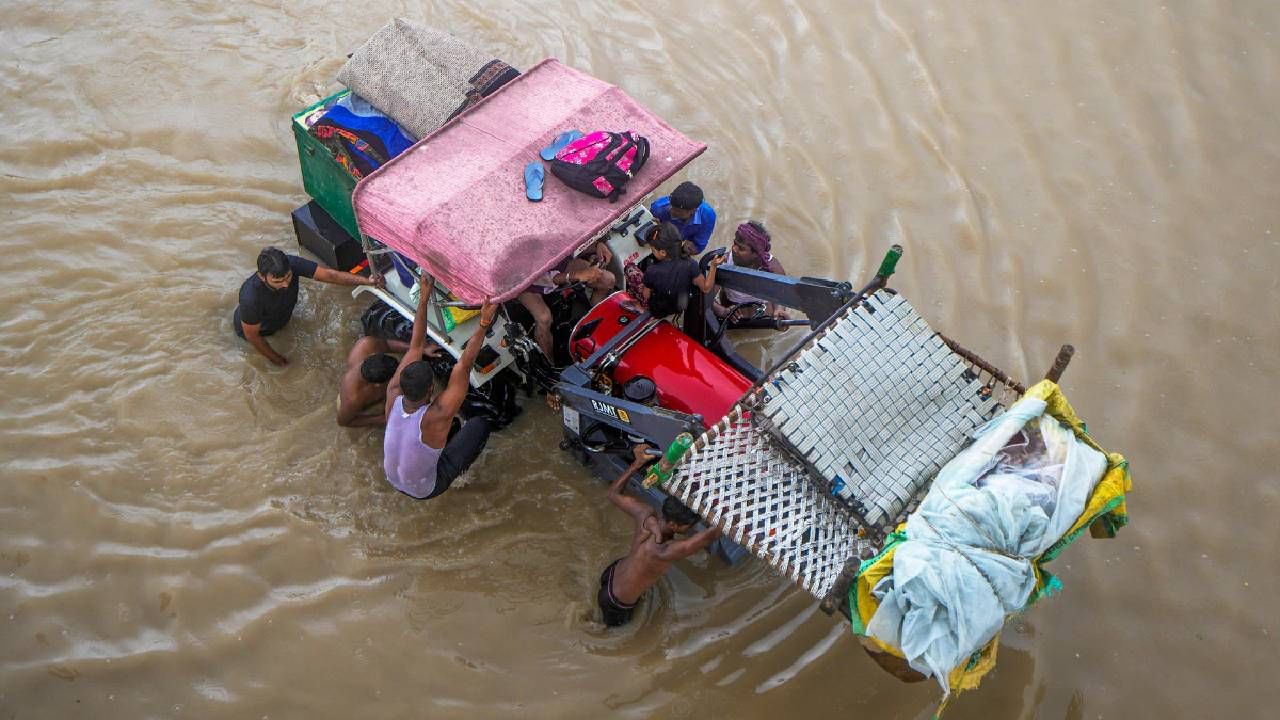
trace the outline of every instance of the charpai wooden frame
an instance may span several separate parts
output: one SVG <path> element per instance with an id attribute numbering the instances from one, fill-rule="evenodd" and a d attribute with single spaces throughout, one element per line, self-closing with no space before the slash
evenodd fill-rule
<path id="1" fill-rule="evenodd" d="M 818 599 L 824 612 L 848 614 L 847 593 L 862 561 L 878 552 L 887 534 L 917 507 L 939 469 L 967 442 L 968 433 L 1020 397 L 1026 387 L 991 363 L 932 329 L 886 284 L 902 248 L 894 246 L 872 282 L 811 333 L 749 389 L 729 413 L 697 439 L 666 489 L 738 542 Z M 867 464 L 858 492 L 875 503 L 874 509 L 839 485 L 859 448 L 858 465 Z M 1064 344 L 1046 377 L 1056 381 L 1069 363 L 1075 349 Z M 878 453 L 874 443 L 893 445 L 892 452 Z M 848 414 L 870 413 L 868 423 Z M 886 382 L 877 383 L 876 372 L 886 374 Z M 790 391 L 797 396 L 779 400 Z M 816 380 L 802 378 L 806 371 Z"/>

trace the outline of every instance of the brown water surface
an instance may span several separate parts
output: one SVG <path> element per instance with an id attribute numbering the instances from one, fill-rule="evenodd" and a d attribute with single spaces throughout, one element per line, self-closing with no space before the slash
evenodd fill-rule
<path id="1" fill-rule="evenodd" d="M 42 2 L 5 0 L 0 13 L 0 244 L 7 268 L 0 291 L 0 718 L 521 717 L 929 717 L 938 693 L 928 684 L 905 686 L 878 670 L 845 627 L 817 611 L 808 597 L 754 561 L 727 569 L 703 557 L 670 574 L 628 629 L 608 633 L 592 619 L 595 577 L 627 544 L 627 521 L 605 502 L 603 487 L 560 451 L 556 418 L 534 402 L 514 427 L 494 437 L 467 486 L 427 504 L 393 493 L 380 474 L 380 437 L 333 425 L 337 373 L 363 310 L 340 289 L 305 283 L 297 316 L 277 343 L 294 363 L 279 371 L 245 350 L 228 329 L 236 291 L 262 244 L 294 247 L 288 212 L 304 200 L 288 115 L 331 90 L 345 54 L 397 14 L 450 29 L 523 68 L 550 55 L 616 83 L 711 149 L 689 171 L 719 211 L 722 229 L 754 216 L 774 229 L 778 254 L 792 272 L 863 281 L 890 242 L 907 246 L 895 283 L 937 327 L 1023 378 L 1041 374 L 1063 341 L 1079 348 L 1064 385 L 1098 439 L 1133 462 L 1132 525 L 1115 541 L 1081 541 L 1056 563 L 1066 591 L 1010 623 L 993 676 L 953 704 L 947 718 L 1272 718 L 1280 701 L 1276 388 L 1280 351 L 1280 6 L 1272 2 L 899 2 L 501 3 Z M 759 352 L 780 353 L 784 340 L 762 341 Z"/>

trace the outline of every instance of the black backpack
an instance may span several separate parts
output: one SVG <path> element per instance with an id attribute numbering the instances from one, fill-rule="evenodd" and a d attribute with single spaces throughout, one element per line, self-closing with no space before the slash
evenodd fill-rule
<path id="1" fill-rule="evenodd" d="M 569 187 L 595 197 L 608 199 L 613 203 L 625 189 L 625 185 L 645 164 L 649 156 L 650 149 L 648 140 L 632 131 L 619 132 L 595 131 L 572 142 L 559 151 L 551 162 L 551 172 Z"/>

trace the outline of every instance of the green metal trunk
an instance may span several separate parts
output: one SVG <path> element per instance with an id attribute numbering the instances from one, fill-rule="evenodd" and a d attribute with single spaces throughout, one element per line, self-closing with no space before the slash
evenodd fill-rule
<path id="1" fill-rule="evenodd" d="M 348 94 L 350 90 L 343 90 L 313 104 L 293 115 L 290 120 L 297 147 L 304 189 L 332 218 L 356 239 L 360 237 L 352 200 L 352 194 L 357 181 L 340 166 L 328 149 L 299 122 L 299 118 L 314 110 Z"/>

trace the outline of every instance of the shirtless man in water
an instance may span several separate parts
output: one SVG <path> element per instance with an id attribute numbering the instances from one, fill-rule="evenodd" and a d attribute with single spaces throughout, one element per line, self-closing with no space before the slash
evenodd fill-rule
<path id="1" fill-rule="evenodd" d="M 634 447 L 634 462 L 609 488 L 609 500 L 633 518 L 635 525 L 630 550 L 626 556 L 609 565 L 602 574 L 597 599 L 602 611 L 605 624 L 612 627 L 628 623 L 641 596 L 660 579 L 674 562 L 688 557 L 705 548 L 721 536 L 720 530 L 713 527 L 685 539 L 675 540 L 674 535 L 688 533 L 699 520 L 696 514 L 673 497 L 667 498 L 663 505 L 661 518 L 646 502 L 623 494 L 628 480 L 653 459 L 646 454 L 649 446 L 643 444 Z"/>
<path id="2" fill-rule="evenodd" d="M 348 427 L 381 426 L 386 422 L 384 409 L 380 405 L 385 401 L 387 384 L 394 375 L 400 361 L 388 353 L 404 353 L 409 349 L 409 343 L 395 339 L 384 339 L 365 335 L 357 340 L 348 354 L 346 368 L 340 381 L 336 419 L 339 426 Z M 438 356 L 442 350 L 434 342 L 427 342 L 424 356 L 430 358 Z"/>

